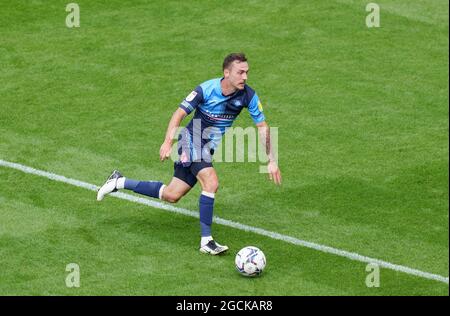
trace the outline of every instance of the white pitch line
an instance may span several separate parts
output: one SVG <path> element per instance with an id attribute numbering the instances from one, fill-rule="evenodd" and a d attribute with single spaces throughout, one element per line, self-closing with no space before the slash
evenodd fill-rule
<path id="1" fill-rule="evenodd" d="M 214 217 L 214 222 L 222 225 L 257 234 L 296 245 L 347 258 L 351 260 L 367 263 L 371 263 L 379 265 L 380 267 L 401 272 L 412 275 L 449 284 L 449 277 L 445 277 L 440 275 L 434 274 L 373 258 L 368 257 L 355 253 L 303 240 L 273 232 L 260 228 L 246 225 L 217 217 Z M 27 173 L 43 177 L 93 191 L 97 190 L 98 186 L 52 173 L 36 169 L 23 165 L 6 161 L 0 159 L 0 166 L 15 169 Z M 199 213 L 193 211 L 158 202 L 144 198 L 140 198 L 133 195 L 117 192 L 110 195 L 122 199 L 156 208 L 184 215 L 199 218 Z"/>

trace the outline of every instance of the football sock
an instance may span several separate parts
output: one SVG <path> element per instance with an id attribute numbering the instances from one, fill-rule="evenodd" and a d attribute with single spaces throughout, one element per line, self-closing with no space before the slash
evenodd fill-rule
<path id="1" fill-rule="evenodd" d="M 138 181 L 134 180 L 126 179 L 124 184 L 124 188 L 129 190 L 133 190 L 136 194 L 137 193 L 155 198 L 157 198 L 161 199 L 162 192 L 165 186 L 164 186 L 162 182 L 150 181 Z"/>
<path id="2" fill-rule="evenodd" d="M 133 190 L 136 188 L 140 181 L 129 179 L 126 178 L 124 182 L 124 189 Z M 118 182 L 117 186 L 119 189 L 119 179 Z"/>
<path id="3" fill-rule="evenodd" d="M 211 237 L 211 228 L 213 215 L 214 201 L 214 193 L 211 193 L 203 191 L 201 195 L 200 194 L 199 203 L 200 214 L 201 236 L 204 237 Z M 202 247 L 203 245 L 203 237 L 202 239 Z"/>
<path id="4" fill-rule="evenodd" d="M 117 179 L 116 184 L 116 189 L 124 189 L 124 187 L 126 179 L 125 177 L 121 177 Z"/>

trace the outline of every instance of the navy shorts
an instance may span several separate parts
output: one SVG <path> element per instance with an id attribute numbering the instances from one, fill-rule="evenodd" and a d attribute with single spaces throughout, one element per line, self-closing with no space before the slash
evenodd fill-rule
<path id="1" fill-rule="evenodd" d="M 193 149 L 193 144 L 189 141 L 192 137 L 187 129 L 185 129 L 184 134 L 184 139 L 181 132 L 178 138 L 178 150 L 179 160 L 174 163 L 174 177 L 178 178 L 186 183 L 192 188 L 197 182 L 197 175 L 199 171 L 205 168 L 212 167 L 212 157 L 214 153 L 214 149 L 211 149 L 203 143 L 204 140 L 202 141 L 200 149 L 198 150 L 199 154 Z M 194 157 L 199 157 L 196 161 Z"/>
<path id="2" fill-rule="evenodd" d="M 178 178 L 186 183 L 191 187 L 194 187 L 197 182 L 197 178 L 196 177 L 200 170 L 213 166 L 211 162 L 202 161 L 197 162 L 193 162 L 188 165 L 182 163 L 178 161 L 174 163 L 174 177 Z"/>

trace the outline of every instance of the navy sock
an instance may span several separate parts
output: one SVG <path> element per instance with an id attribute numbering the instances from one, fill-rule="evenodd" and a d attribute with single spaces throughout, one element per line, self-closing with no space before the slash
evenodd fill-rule
<path id="1" fill-rule="evenodd" d="M 130 179 L 126 178 L 124 184 L 124 188 L 130 190 L 134 190 L 136 188 L 140 181 Z"/>
<path id="2" fill-rule="evenodd" d="M 160 189 L 163 184 L 162 182 L 145 181 L 141 181 L 137 183 L 137 184 L 132 190 L 137 193 L 141 194 L 155 198 L 159 198 L 159 193 Z M 129 181 L 127 178 L 126 182 Z M 131 183 L 130 186 L 131 188 Z"/>
<path id="3" fill-rule="evenodd" d="M 202 237 L 211 236 L 211 229 L 213 214 L 214 202 L 214 198 L 201 194 L 199 201 L 200 215 L 201 235 Z"/>

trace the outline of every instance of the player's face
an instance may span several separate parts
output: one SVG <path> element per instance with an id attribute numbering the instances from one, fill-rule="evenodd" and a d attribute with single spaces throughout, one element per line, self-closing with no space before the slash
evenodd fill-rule
<path id="1" fill-rule="evenodd" d="M 238 62 L 234 61 L 229 70 L 225 70 L 225 78 L 227 78 L 232 86 L 236 89 L 239 90 L 243 90 L 246 82 L 248 78 L 249 67 L 247 62 Z"/>

